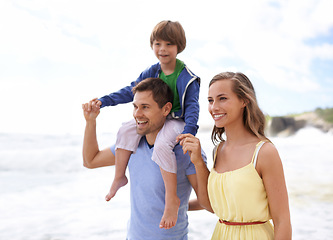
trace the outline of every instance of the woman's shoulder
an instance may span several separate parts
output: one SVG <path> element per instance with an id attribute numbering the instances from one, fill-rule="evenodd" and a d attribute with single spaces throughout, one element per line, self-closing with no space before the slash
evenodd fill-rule
<path id="1" fill-rule="evenodd" d="M 279 165 L 281 164 L 281 160 L 277 149 L 273 143 L 269 141 L 266 141 L 262 146 L 258 153 L 258 163 L 263 169 L 268 168 L 273 168 L 271 167 L 277 164 Z"/>
<path id="2" fill-rule="evenodd" d="M 268 140 L 264 140 L 265 143 L 262 145 L 261 150 L 261 155 L 268 156 L 273 155 L 278 153 L 277 149 L 273 143 L 272 142 Z"/>

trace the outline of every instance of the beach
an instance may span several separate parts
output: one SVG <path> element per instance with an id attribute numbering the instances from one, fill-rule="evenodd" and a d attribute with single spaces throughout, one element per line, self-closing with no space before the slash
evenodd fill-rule
<path id="1" fill-rule="evenodd" d="M 114 167 L 110 167 L 92 170 L 84 168 L 82 162 L 82 147 L 83 135 L 50 135 L 8 134 L 2 133 L 0 139 L 0 240 L 73 240 L 77 239 L 90 240 L 125 239 L 127 223 L 129 216 L 129 185 L 122 188 L 109 203 L 104 200 L 113 179 Z M 289 195 L 290 206 L 294 240 L 310 239 L 314 240 L 333 239 L 333 175 L 333 135 L 314 128 L 303 128 L 293 136 L 280 138 L 276 137 L 271 139 L 278 149 L 283 163 Z M 189 239 L 197 240 L 210 239 L 218 218 L 214 215 L 205 211 L 189 212 Z M 212 166 L 210 132 L 199 132 L 198 136 L 202 141 L 202 146 L 208 156 L 208 167 Z M 107 147 L 116 141 L 114 134 L 106 133 L 100 133 L 98 137 L 101 149 Z"/>

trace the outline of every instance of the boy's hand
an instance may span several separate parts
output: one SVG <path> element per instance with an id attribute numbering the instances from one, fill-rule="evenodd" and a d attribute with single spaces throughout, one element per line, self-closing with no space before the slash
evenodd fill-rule
<path id="1" fill-rule="evenodd" d="M 102 103 L 101 101 L 96 98 L 92 99 L 89 103 L 88 109 L 90 112 L 91 108 L 96 108 L 100 109 L 100 107 Z"/>
<path id="2" fill-rule="evenodd" d="M 82 104 L 82 107 L 85 119 L 87 120 L 85 121 L 94 120 L 95 120 L 99 114 L 100 112 L 100 108 L 101 102 L 95 98 L 88 102 L 89 103 Z"/>

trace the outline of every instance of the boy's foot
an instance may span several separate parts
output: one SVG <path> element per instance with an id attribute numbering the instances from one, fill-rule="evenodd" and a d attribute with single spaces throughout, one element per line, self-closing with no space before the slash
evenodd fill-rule
<path id="1" fill-rule="evenodd" d="M 166 202 L 164 211 L 159 227 L 162 228 L 169 229 L 175 226 L 177 221 L 178 215 L 178 210 L 180 205 L 180 201 L 178 197 L 174 198 L 176 199 L 169 200 L 169 202 Z"/>
<path id="2" fill-rule="evenodd" d="M 123 176 L 123 177 L 116 179 L 115 178 L 110 189 L 109 193 L 106 195 L 105 200 L 108 201 L 112 199 L 115 195 L 119 189 L 120 188 L 124 186 L 128 183 L 128 180 L 126 176 Z"/>

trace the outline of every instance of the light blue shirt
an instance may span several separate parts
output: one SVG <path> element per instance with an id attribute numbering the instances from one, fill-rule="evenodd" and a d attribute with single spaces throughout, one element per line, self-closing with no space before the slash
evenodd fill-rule
<path id="1" fill-rule="evenodd" d="M 151 158 L 153 150 L 148 144 L 144 136 L 140 142 L 136 153 L 131 155 L 128 166 L 130 176 L 131 213 L 128 225 L 127 240 L 187 240 L 188 228 L 188 203 L 192 188 L 191 184 L 188 180 L 187 175 L 195 174 L 195 167 L 191 162 L 188 154 L 184 155 L 181 145 L 177 145 L 174 149 L 177 161 L 177 194 L 181 201 L 178 213 L 178 217 L 176 225 L 172 228 L 167 230 L 159 228 L 159 224 L 163 214 L 165 205 L 165 191 L 163 179 L 159 167 Z M 114 154 L 114 146 L 110 148 Z M 206 155 L 203 153 L 204 160 L 206 161 Z"/>

